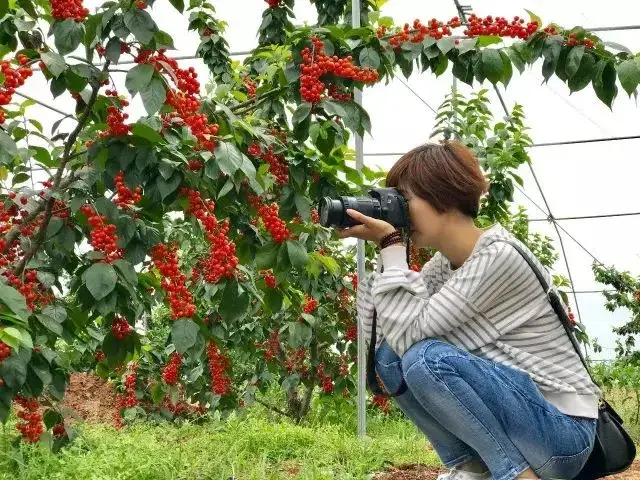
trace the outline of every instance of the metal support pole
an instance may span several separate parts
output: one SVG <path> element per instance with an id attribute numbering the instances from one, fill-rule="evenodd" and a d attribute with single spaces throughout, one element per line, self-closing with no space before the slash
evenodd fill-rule
<path id="1" fill-rule="evenodd" d="M 364 330 L 358 324 L 357 335 L 357 344 L 358 348 L 357 361 L 358 382 L 357 401 L 357 416 L 358 420 L 357 433 L 359 438 L 363 438 L 366 434 L 366 399 L 367 395 L 366 386 L 366 348 Z M 358 239 L 357 244 L 357 270 L 359 282 L 364 281 L 365 271 L 365 244 L 364 240 Z M 358 172 L 361 172 L 363 165 L 363 139 L 356 131 L 355 136 L 356 166 Z M 361 9 L 360 0 L 352 0 L 352 6 L 351 11 L 353 28 L 359 28 Z M 359 88 L 354 90 L 354 100 L 358 105 L 362 105 L 362 92 Z"/>

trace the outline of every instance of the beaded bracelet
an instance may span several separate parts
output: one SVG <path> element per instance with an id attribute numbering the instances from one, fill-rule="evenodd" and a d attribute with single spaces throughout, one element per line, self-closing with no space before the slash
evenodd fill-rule
<path id="1" fill-rule="evenodd" d="M 380 245 L 381 248 L 385 248 L 391 245 L 399 243 L 403 243 L 404 240 L 400 231 L 396 230 L 382 238 Z"/>

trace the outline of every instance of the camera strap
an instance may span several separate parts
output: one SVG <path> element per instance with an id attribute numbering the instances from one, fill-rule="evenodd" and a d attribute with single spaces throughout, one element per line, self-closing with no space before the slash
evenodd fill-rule
<path id="1" fill-rule="evenodd" d="M 379 395 L 387 397 L 394 397 L 403 394 L 407 389 L 406 382 L 402 381 L 400 388 L 395 392 L 392 393 L 387 391 L 378 379 L 375 368 L 375 360 L 377 337 L 377 311 L 374 305 L 371 335 L 368 350 L 366 370 L 366 376 L 367 384 L 371 392 L 375 395 Z M 410 257 L 410 240 L 406 239 L 406 255 L 407 263 L 409 263 Z M 384 267 L 382 267 L 381 272 L 384 271 Z"/>

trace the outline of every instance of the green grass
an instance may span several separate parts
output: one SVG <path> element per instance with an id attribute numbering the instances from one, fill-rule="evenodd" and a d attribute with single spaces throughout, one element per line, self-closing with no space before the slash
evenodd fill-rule
<path id="1" fill-rule="evenodd" d="M 57 455 L 49 453 L 44 447 L 22 445 L 13 451 L 5 442 L 0 461 L 0 479 L 80 479 L 87 480 L 116 479 L 228 479 L 234 476 L 239 480 L 295 478 L 308 479 L 361 479 L 392 464 L 413 463 L 436 465 L 439 460 L 422 435 L 413 425 L 396 415 L 386 418 L 376 414 L 369 417 L 368 435 L 362 442 L 356 435 L 355 410 L 342 408 L 338 411 L 320 406 L 301 426 L 274 416 L 262 408 L 254 407 L 244 415 L 221 421 L 211 420 L 199 425 L 187 424 L 180 426 L 140 423 L 118 431 L 108 426 L 84 425 L 80 437 L 70 446 Z"/>
<path id="2" fill-rule="evenodd" d="M 66 479 L 97 480 L 110 479 L 239 479 L 364 479 L 388 466 L 409 463 L 436 465 L 440 462 L 422 434 L 395 409 L 388 418 L 369 410 L 367 436 L 364 440 L 358 440 L 355 408 L 337 399 L 316 399 L 311 413 L 301 424 L 297 425 L 258 405 L 224 421 L 211 419 L 201 424 L 161 425 L 141 422 L 118 431 L 110 426 L 83 424 L 79 438 L 57 455 L 48 452 L 44 447 L 20 444 L 16 448 L 6 440 L 15 433 L 12 421 L 6 426 L 6 434 L 0 438 L 0 479 Z M 636 442 L 640 441 L 640 426 L 630 421 L 636 410 L 634 395 L 618 390 L 606 395 L 625 420 L 625 426 Z"/>

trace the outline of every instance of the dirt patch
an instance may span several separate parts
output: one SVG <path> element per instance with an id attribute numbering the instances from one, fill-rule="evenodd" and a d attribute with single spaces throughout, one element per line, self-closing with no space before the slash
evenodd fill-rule
<path id="1" fill-rule="evenodd" d="M 640 459 L 639 461 L 634 462 L 628 470 L 619 474 L 612 475 L 605 478 L 613 480 L 631 480 L 640 479 Z"/>
<path id="2" fill-rule="evenodd" d="M 442 467 L 429 467 L 421 465 L 408 465 L 410 464 L 391 467 L 386 471 L 374 477 L 374 480 L 436 480 L 438 475 L 446 470 Z M 604 478 L 614 480 L 640 480 L 640 460 L 633 463 L 629 469 L 619 474 L 609 476 Z"/>
<path id="3" fill-rule="evenodd" d="M 419 465 L 406 464 L 387 468 L 386 472 L 380 474 L 374 477 L 374 480 L 435 480 L 439 474 L 447 471 L 443 467 L 439 467 Z"/>
<path id="4" fill-rule="evenodd" d="M 111 384 L 91 373 L 71 373 L 70 377 L 70 381 L 66 391 L 63 406 L 71 410 L 85 421 L 95 423 L 112 423 L 115 403 L 115 392 Z"/>

